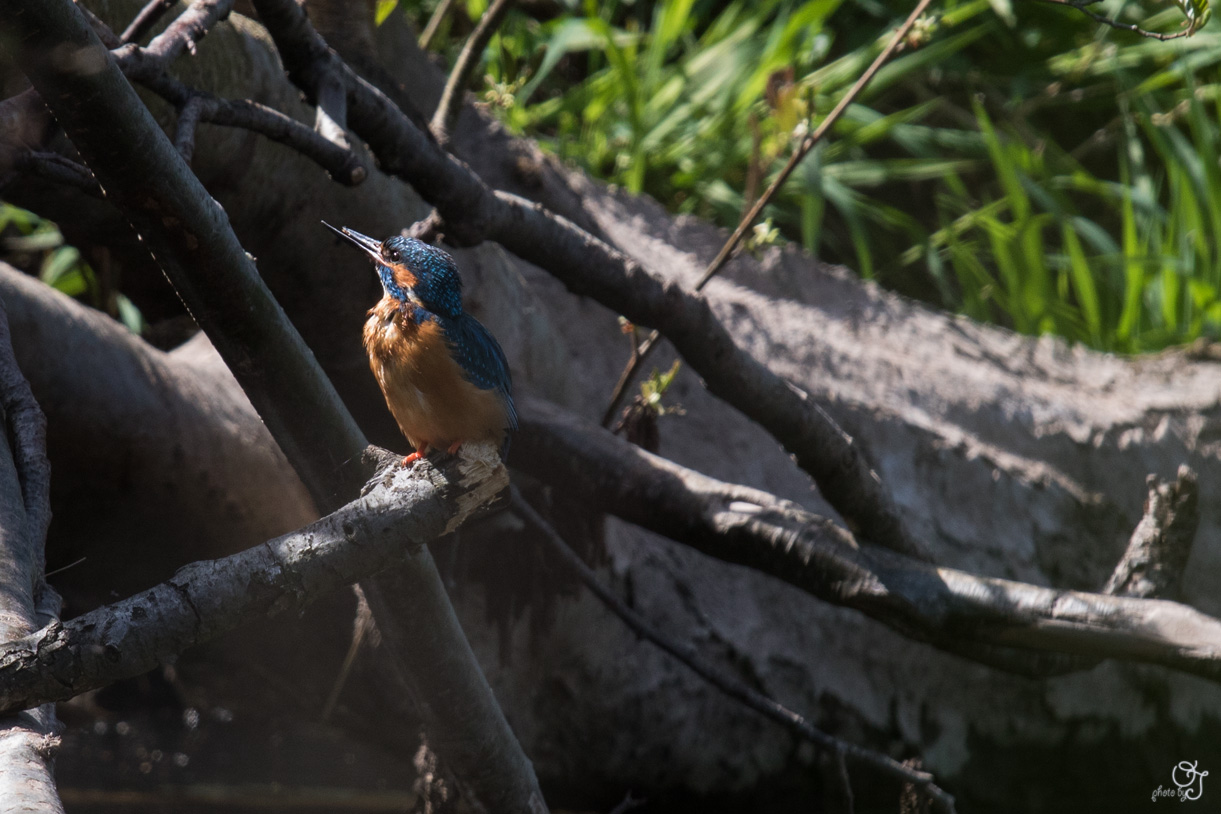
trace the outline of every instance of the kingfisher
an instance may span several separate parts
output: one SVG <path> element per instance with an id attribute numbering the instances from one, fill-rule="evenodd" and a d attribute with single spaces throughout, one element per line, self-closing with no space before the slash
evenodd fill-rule
<path id="1" fill-rule="evenodd" d="M 455 261 L 447 252 L 416 239 L 396 235 L 379 241 L 348 228 L 323 224 L 364 251 L 374 262 L 384 295 L 370 311 L 363 330 L 363 342 L 372 370 L 398 426 L 415 451 L 402 461 L 404 467 L 425 456 L 430 449 L 443 449 L 454 455 L 465 442 L 490 442 L 499 447 L 502 458 L 507 451 L 509 432 L 518 428 L 509 369 L 503 350 L 489 331 L 462 307 L 461 280 Z"/>

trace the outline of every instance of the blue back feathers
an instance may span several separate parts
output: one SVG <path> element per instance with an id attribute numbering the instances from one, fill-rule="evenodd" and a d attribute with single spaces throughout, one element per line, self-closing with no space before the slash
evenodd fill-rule
<path id="1" fill-rule="evenodd" d="M 505 403 L 506 413 L 509 429 L 518 429 L 518 420 L 512 398 L 512 381 L 506 358 L 498 342 L 485 327 L 472 316 L 462 314 L 456 319 L 440 318 L 441 325 L 454 351 L 454 357 L 465 373 L 468 380 L 481 389 L 496 389 Z"/>

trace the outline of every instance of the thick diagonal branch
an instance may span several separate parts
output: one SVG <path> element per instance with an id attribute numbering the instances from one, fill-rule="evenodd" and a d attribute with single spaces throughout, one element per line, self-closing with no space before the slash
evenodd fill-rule
<path id="1" fill-rule="evenodd" d="M 228 557 L 186 565 L 170 580 L 130 598 L 27 635 L 0 648 L 0 714 L 43 702 L 63 700 L 127 677 L 139 675 L 192 647 L 256 618 L 302 607 L 324 594 L 419 556 L 423 545 L 451 531 L 482 510 L 509 485 L 504 466 L 488 467 L 482 461 L 454 460 L 441 471 L 428 466 L 388 472 L 367 494 L 311 525 Z"/>
<path id="2" fill-rule="evenodd" d="M 1221 682 L 1221 621 L 1176 602 L 1054 589 L 934 566 L 863 542 L 833 522 L 759 490 L 721 482 L 651 454 L 535 399 L 521 400 L 522 431 L 516 441 L 526 471 L 578 496 L 586 506 L 603 510 L 720 559 L 757 569 L 797 586 L 819 599 L 858 610 L 907 636 L 992 665 L 989 649 L 998 647 L 1155 663 Z"/>
<path id="3" fill-rule="evenodd" d="M 385 95 L 352 72 L 313 29 L 301 8 L 291 0 L 254 0 L 255 7 L 275 41 L 291 79 L 308 94 L 315 93 L 321 77 L 335 72 L 344 77 L 349 89 L 349 126 L 368 143 L 386 171 L 405 179 L 436 208 L 446 224 L 446 236 L 461 242 L 496 241 L 522 258 L 552 273 L 575 293 L 591 297 L 638 324 L 661 329 L 712 392 L 767 429 L 814 478 L 824 496 L 856 531 L 880 544 L 917 555 L 923 554 L 905 529 L 899 513 L 859 447 L 813 400 L 747 353 L 714 314 L 707 300 L 652 272 L 613 247 L 539 205 L 512 194 L 492 190 L 469 168 L 421 131 Z"/>

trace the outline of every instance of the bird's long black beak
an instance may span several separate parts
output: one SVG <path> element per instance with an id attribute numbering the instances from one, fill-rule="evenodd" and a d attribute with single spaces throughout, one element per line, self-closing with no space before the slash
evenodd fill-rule
<path id="1" fill-rule="evenodd" d="M 366 252 L 377 262 L 381 261 L 380 251 L 382 242 L 345 227 L 339 229 L 322 220 L 323 225 L 351 242 Z"/>

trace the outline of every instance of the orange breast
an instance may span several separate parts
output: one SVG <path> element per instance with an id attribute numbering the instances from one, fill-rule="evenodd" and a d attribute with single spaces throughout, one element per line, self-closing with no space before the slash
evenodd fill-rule
<path id="1" fill-rule="evenodd" d="M 505 405 L 497 391 L 482 389 L 468 381 L 453 356 L 440 324 L 433 319 L 419 324 L 403 316 L 392 299 L 385 298 L 370 311 L 364 330 L 364 344 L 369 356 L 370 366 L 382 390 L 389 408 L 404 435 L 416 450 L 425 451 L 429 447 L 441 449 L 469 441 L 488 441 L 498 445 L 503 441 L 507 424 Z"/>

